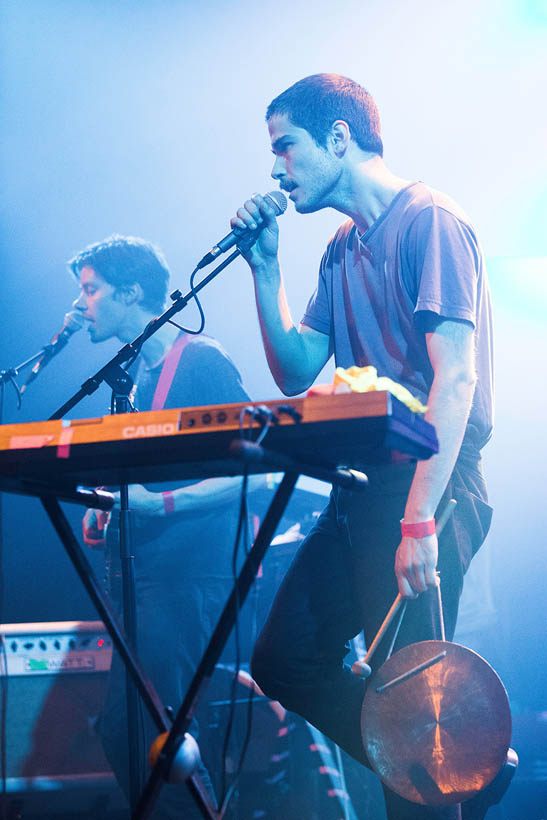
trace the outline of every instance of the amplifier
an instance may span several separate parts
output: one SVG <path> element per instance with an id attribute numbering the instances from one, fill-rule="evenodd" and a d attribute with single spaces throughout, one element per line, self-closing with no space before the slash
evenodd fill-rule
<path id="1" fill-rule="evenodd" d="M 0 659 L 0 675 L 6 675 L 6 664 L 8 677 L 22 676 L 35 677 L 44 675 L 104 672 L 109 671 L 112 654 L 112 643 L 101 621 L 86 622 L 72 621 L 66 622 L 7 624 L 0 625 L 0 635 L 4 641 L 5 651 Z"/>
<path id="2" fill-rule="evenodd" d="M 2 648 L 0 655 L 0 673 L 3 693 L 7 696 L 6 723 L 6 789 L 13 799 L 18 796 L 24 799 L 25 807 L 34 794 L 44 811 L 53 798 L 59 809 L 70 791 L 70 806 L 83 808 L 87 801 L 96 797 L 96 790 L 100 789 L 104 799 L 110 803 L 110 793 L 119 791 L 103 750 L 95 727 L 105 696 L 113 645 L 101 622 L 55 622 L 49 623 L 0 624 Z"/>

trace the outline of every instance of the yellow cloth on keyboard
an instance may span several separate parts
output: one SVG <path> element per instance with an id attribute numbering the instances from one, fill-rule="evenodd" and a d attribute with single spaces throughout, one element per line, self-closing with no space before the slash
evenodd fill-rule
<path id="1" fill-rule="evenodd" d="M 372 366 L 362 367 L 353 366 L 346 369 L 340 367 L 336 368 L 333 383 L 335 392 L 340 392 L 336 388 L 342 385 L 347 385 L 352 392 L 388 391 L 413 411 L 417 413 L 425 413 L 428 409 L 403 386 L 386 377 L 378 377 L 376 368 Z"/>

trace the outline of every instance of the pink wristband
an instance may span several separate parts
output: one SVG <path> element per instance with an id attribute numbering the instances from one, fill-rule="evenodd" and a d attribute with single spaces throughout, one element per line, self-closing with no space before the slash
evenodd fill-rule
<path id="1" fill-rule="evenodd" d="M 166 515 L 169 515 L 175 512 L 175 506 L 173 492 L 171 491 L 164 491 L 162 493 L 164 505 L 164 510 Z"/>
<path id="2" fill-rule="evenodd" d="M 416 523 L 407 523 L 403 520 L 401 520 L 401 532 L 403 537 L 419 538 L 431 535 L 436 533 L 436 526 L 434 518 L 427 521 Z"/>

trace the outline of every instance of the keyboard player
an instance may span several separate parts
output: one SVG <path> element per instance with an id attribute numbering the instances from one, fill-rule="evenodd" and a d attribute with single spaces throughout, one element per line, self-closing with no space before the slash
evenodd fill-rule
<path id="1" fill-rule="evenodd" d="M 129 504 L 134 519 L 133 536 L 137 613 L 137 652 L 163 703 L 178 710 L 232 585 L 231 558 L 238 516 L 239 478 L 212 478 L 207 480 L 149 487 L 133 484 L 129 489 Z M 170 272 L 161 251 L 140 237 L 113 236 L 84 248 L 67 263 L 81 290 L 74 305 L 86 321 L 90 340 L 94 345 L 115 337 L 124 344 L 132 340 L 165 308 Z M 139 410 L 192 406 L 249 400 L 237 369 L 219 343 L 206 335 L 192 336 L 167 323 L 145 342 L 136 365 L 134 403 Z M 101 728 L 103 747 L 121 786 L 128 795 L 127 723 L 125 699 L 125 676 L 120 661 L 115 656 Z M 106 534 L 111 554 L 110 590 L 116 603 L 120 604 L 117 540 L 115 531 L 116 513 L 107 528 L 95 510 L 87 510 L 84 520 L 84 538 L 92 547 L 104 546 Z M 202 817 L 185 785 L 167 785 L 162 789 L 152 816 L 157 820 Z M 142 776 L 147 774 L 146 752 L 158 732 L 145 714 L 145 742 L 142 748 Z M 200 774 L 210 781 L 202 764 Z"/>

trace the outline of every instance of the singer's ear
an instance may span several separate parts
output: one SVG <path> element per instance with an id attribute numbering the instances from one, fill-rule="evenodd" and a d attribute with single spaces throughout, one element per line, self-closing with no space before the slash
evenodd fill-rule
<path id="1" fill-rule="evenodd" d="M 117 298 L 124 304 L 128 306 L 141 303 L 143 299 L 143 291 L 141 285 L 138 283 L 131 283 L 133 284 L 119 286 L 116 290 Z"/>
<path id="2" fill-rule="evenodd" d="M 343 120 L 337 120 L 332 124 L 329 136 L 330 143 L 335 156 L 342 158 L 345 154 L 349 146 L 351 138 L 350 126 Z"/>

